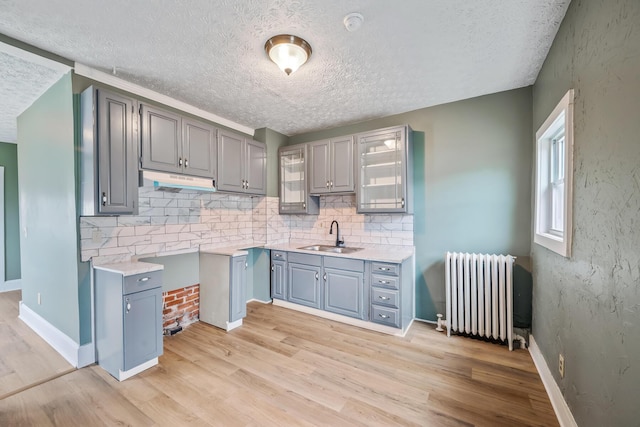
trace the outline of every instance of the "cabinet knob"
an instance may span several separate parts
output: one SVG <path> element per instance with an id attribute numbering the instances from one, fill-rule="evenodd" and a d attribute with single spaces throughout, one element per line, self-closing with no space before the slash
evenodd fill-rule
<path id="1" fill-rule="evenodd" d="M 404 209 L 405 205 L 405 200 L 403 197 L 401 200 L 401 205 Z"/>
<path id="2" fill-rule="evenodd" d="M 303 203 L 303 209 L 306 209 L 306 203 Z"/>
<path id="3" fill-rule="evenodd" d="M 271 271 L 273 272 L 275 267 L 273 264 L 271 267 Z"/>
<path id="4" fill-rule="evenodd" d="M 247 181 L 245 181 L 246 187 L 247 190 L 249 187 L 249 182 Z"/>
<path id="5" fill-rule="evenodd" d="M 315 279 L 318 280 L 319 279 L 319 275 L 316 271 L 315 275 Z"/>
<path id="6" fill-rule="evenodd" d="M 327 277 L 326 273 L 324 273 L 323 278 L 325 282 L 327 281 Z"/>
<path id="7" fill-rule="evenodd" d="M 126 305 L 126 313 L 130 313 L 129 312 L 131 309 L 131 305 L 129 301 L 129 299 L 126 299 L 127 304 Z"/>
<path id="8" fill-rule="evenodd" d="M 326 188 L 329 188 L 329 181 L 326 181 Z"/>
<path id="9" fill-rule="evenodd" d="M 331 180 L 330 182 L 330 188 L 334 187 L 333 186 L 333 182 Z"/>
<path id="10" fill-rule="evenodd" d="M 188 167 L 188 159 L 185 158 L 184 160 L 185 168 Z"/>
<path id="11" fill-rule="evenodd" d="M 183 165 L 183 161 L 181 157 L 180 156 L 178 163 L 179 166 L 182 166 Z"/>
<path id="12" fill-rule="evenodd" d="M 102 194 L 102 205 L 105 206 L 106 206 L 107 198 L 106 194 L 104 191 Z"/>

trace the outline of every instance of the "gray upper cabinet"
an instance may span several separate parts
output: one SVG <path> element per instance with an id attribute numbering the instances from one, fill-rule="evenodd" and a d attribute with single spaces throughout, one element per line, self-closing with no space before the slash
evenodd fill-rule
<path id="1" fill-rule="evenodd" d="M 152 106 L 142 105 L 140 113 L 142 126 L 142 168 L 166 172 L 216 179 L 216 129 L 212 126 L 203 122 L 184 117 Z"/>
<path id="2" fill-rule="evenodd" d="M 357 213 L 412 213 L 413 176 L 412 171 L 412 132 L 410 126 L 400 126 L 365 133 L 357 135 L 358 182 L 357 191 Z"/>
<path id="3" fill-rule="evenodd" d="M 349 193 L 355 191 L 353 148 L 353 137 L 344 137 L 310 143 L 311 159 L 309 173 L 311 181 L 310 186 L 310 194 L 316 194 L 339 193 Z"/>
<path id="4" fill-rule="evenodd" d="M 135 108 L 136 100 L 97 88 L 91 86 L 81 94 L 81 114 L 82 136 L 80 152 L 80 173 L 81 215 L 116 215 L 137 213 L 138 175 L 137 159 L 138 155 Z"/>
<path id="5" fill-rule="evenodd" d="M 309 196 L 307 173 L 307 144 L 298 144 L 300 145 L 281 147 L 279 150 L 279 214 L 317 214 L 319 210 L 319 201 L 318 197 Z"/>
<path id="6" fill-rule="evenodd" d="M 241 135 L 232 132 L 220 130 L 218 134 L 218 190 L 231 192 L 266 195 L 266 146 L 262 143 L 247 139 Z"/>
<path id="7" fill-rule="evenodd" d="M 142 168 L 156 170 L 166 172 L 181 173 L 183 168 L 182 165 L 182 141 L 181 120 L 180 116 L 161 109 L 146 105 L 142 105 L 140 113 L 141 115 L 142 149 Z"/>
<path id="8" fill-rule="evenodd" d="M 183 140 L 183 172 L 184 174 L 207 178 L 216 179 L 216 163 L 217 150 L 216 129 L 212 126 L 205 123 L 188 118 L 182 118 Z"/>

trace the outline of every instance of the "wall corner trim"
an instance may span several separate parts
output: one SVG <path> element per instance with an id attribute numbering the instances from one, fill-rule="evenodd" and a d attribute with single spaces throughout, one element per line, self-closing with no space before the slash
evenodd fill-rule
<path id="1" fill-rule="evenodd" d="M 19 305 L 19 318 L 51 346 L 72 365 L 76 368 L 83 367 L 95 362 L 95 354 L 92 343 L 81 346 L 52 325 L 38 314 L 32 310 L 21 301 Z"/>
<path id="2" fill-rule="evenodd" d="M 529 351 L 535 365 L 541 378 L 551 402 L 561 427 L 577 427 L 577 424 L 557 384 L 554 379 L 552 374 L 532 334 L 529 339 Z"/>

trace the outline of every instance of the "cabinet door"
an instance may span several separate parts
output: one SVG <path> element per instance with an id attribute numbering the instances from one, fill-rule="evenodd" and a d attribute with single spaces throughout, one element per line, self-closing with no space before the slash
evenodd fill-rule
<path id="1" fill-rule="evenodd" d="M 161 355 L 163 351 L 162 330 L 162 293 L 161 288 L 154 288 L 146 291 L 125 295 L 123 299 L 124 333 L 124 372 Z"/>
<path id="2" fill-rule="evenodd" d="M 288 279 L 287 283 L 288 287 L 288 301 L 320 309 L 321 305 L 320 292 L 320 279 L 321 267 L 300 264 L 288 263 Z"/>
<path id="3" fill-rule="evenodd" d="M 324 310 L 360 319 L 364 319 L 364 305 L 363 301 L 364 291 L 364 274 L 361 272 L 355 272 L 342 270 L 331 268 L 325 268 L 323 278 L 325 282 Z"/>
<path id="4" fill-rule="evenodd" d="M 232 322 L 239 320 L 246 317 L 246 278 L 247 260 L 246 256 L 241 256 L 231 258 L 231 279 L 230 306 L 229 321 Z"/>
<path id="5" fill-rule="evenodd" d="M 329 167 L 330 157 L 330 143 L 328 140 L 311 143 L 309 146 L 310 148 L 311 161 L 309 165 L 310 189 L 310 194 L 318 194 L 330 192 L 330 171 Z"/>
<path id="6" fill-rule="evenodd" d="M 286 266 L 285 262 L 281 261 L 273 261 L 272 263 L 271 272 L 272 270 L 271 276 L 272 298 L 282 299 L 286 299 Z"/>
<path id="7" fill-rule="evenodd" d="M 280 183 L 279 196 L 280 207 L 279 208 L 281 213 L 304 213 L 306 208 L 305 204 L 306 200 L 306 178 L 305 147 L 302 145 L 294 148 L 281 149 L 279 153 L 279 179 Z"/>
<path id="8" fill-rule="evenodd" d="M 266 147 L 263 143 L 251 140 L 245 140 L 245 157 L 246 165 L 244 178 L 246 181 L 246 192 L 253 194 L 266 195 Z"/>
<path id="9" fill-rule="evenodd" d="M 141 110 L 142 132 L 142 168 L 167 172 L 182 173 L 182 138 L 181 119 L 178 115 L 149 106 L 143 105 Z"/>
<path id="10" fill-rule="evenodd" d="M 217 189 L 223 191 L 244 192 L 244 172 L 242 164 L 243 162 L 243 150 L 244 138 L 236 134 L 229 132 L 220 130 L 218 133 L 218 182 Z"/>
<path id="11" fill-rule="evenodd" d="M 134 103 L 131 99 L 107 92 L 102 90 L 98 90 L 98 115 L 97 119 L 98 123 L 98 194 L 99 200 L 97 212 L 107 214 L 130 214 L 135 212 L 135 204 L 137 200 L 138 179 L 137 156 L 137 145 L 133 134 Z"/>
<path id="12" fill-rule="evenodd" d="M 352 137 L 345 137 L 347 138 L 333 139 L 331 141 L 330 174 L 330 186 L 331 192 L 353 192 L 355 188 L 354 184 L 353 155 L 353 141 Z"/>
<path id="13" fill-rule="evenodd" d="M 185 118 L 182 120 L 183 132 L 183 173 L 189 175 L 207 178 L 216 179 L 216 162 L 217 150 L 216 129 L 210 125 L 190 119 Z"/>

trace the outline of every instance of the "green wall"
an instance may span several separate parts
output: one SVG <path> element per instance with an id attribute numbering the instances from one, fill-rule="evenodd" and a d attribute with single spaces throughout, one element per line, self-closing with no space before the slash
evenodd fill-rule
<path id="1" fill-rule="evenodd" d="M 268 128 L 262 128 L 255 131 L 254 139 L 258 141 L 263 142 L 267 145 L 267 196 L 272 197 L 278 197 L 279 188 L 278 187 L 278 149 L 280 146 L 287 145 L 289 138 L 286 136 Z"/>
<path id="2" fill-rule="evenodd" d="M 528 87 L 423 109 L 358 124 L 290 137 L 289 144 L 295 144 L 407 123 L 414 129 L 414 242 L 416 249 L 416 316 L 421 319 L 436 320 L 436 313 L 445 313 L 444 271 L 444 257 L 446 251 L 494 253 L 507 253 L 518 256 L 528 256 L 530 249 L 532 134 L 532 89 Z"/>
<path id="3" fill-rule="evenodd" d="M 0 280 L 12 280 L 21 278 L 20 263 L 20 236 L 19 213 L 18 182 L 17 144 L 5 143 L 0 142 L 0 165 L 5 168 L 4 184 L 5 204 L 4 212 L 5 242 L 5 278 L 0 278 Z"/>
<path id="4" fill-rule="evenodd" d="M 570 5 L 533 89 L 533 119 L 534 131 L 540 126 L 569 88 L 575 89 L 574 130 L 573 240 L 571 258 L 564 258 L 538 245 L 532 244 L 534 282 L 533 315 L 533 335 L 579 426 L 638 426 L 640 415 L 638 396 L 640 374 L 640 119 L 640 2 L 636 0 L 593 0 L 587 1 L 573 0 Z M 558 373 L 559 352 L 565 356 L 565 376 L 561 379 Z"/>
<path id="5" fill-rule="evenodd" d="M 20 186 L 19 200 L 21 233 L 20 238 L 22 280 L 22 299 L 23 303 L 76 342 L 80 343 L 79 292 L 78 248 L 75 191 L 74 122 L 70 73 L 64 76 L 18 117 L 18 171 Z M 39 292 L 42 298 L 41 305 L 36 301 Z"/>

